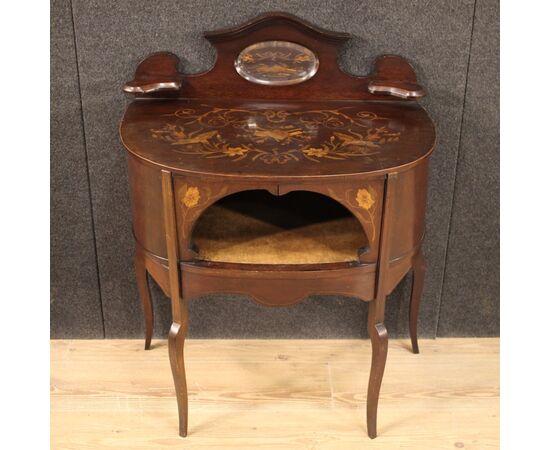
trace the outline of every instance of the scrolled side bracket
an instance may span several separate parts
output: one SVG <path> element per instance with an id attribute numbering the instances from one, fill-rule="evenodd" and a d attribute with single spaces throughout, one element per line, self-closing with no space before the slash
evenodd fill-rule
<path id="1" fill-rule="evenodd" d="M 133 80 L 127 82 L 123 87 L 123 91 L 131 94 L 142 95 L 162 93 L 179 93 L 182 87 L 184 75 L 178 72 L 177 67 L 180 59 L 174 54 L 167 52 L 159 52 L 149 56 L 138 65 Z"/>
<path id="2" fill-rule="evenodd" d="M 377 58 L 375 62 L 375 69 L 371 80 L 368 85 L 368 89 L 371 94 L 388 95 L 405 99 L 413 99 L 420 98 L 426 95 L 422 86 L 417 83 L 416 74 L 413 68 L 404 58 L 394 55 L 384 55 Z"/>

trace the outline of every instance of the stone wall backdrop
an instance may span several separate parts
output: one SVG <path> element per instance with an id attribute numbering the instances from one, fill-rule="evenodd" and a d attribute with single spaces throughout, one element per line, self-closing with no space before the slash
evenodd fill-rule
<path id="1" fill-rule="evenodd" d="M 420 332 L 423 337 L 497 335 L 499 331 L 499 24 L 499 0 L 441 0 L 339 1 L 167 0 L 151 1 L 51 0 L 51 77 L 52 81 L 51 220 L 51 338 L 133 338 L 143 336 L 142 313 L 133 272 L 133 245 L 125 152 L 118 138 L 118 123 L 129 100 L 121 92 L 122 83 L 131 78 L 137 63 L 150 52 L 168 50 L 181 56 L 184 72 L 200 72 L 212 65 L 215 57 L 212 47 L 202 38 L 202 31 L 236 25 L 267 11 L 287 11 L 324 28 L 351 33 L 354 40 L 342 51 L 341 66 L 353 74 L 366 74 L 375 56 L 384 53 L 400 54 L 411 61 L 429 95 L 422 101 L 436 123 L 439 142 L 431 164 L 427 225 L 424 249 L 429 263 L 420 319 Z M 355 299 L 332 297 L 312 297 L 291 308 L 264 308 L 241 296 L 209 296 L 190 302 L 190 337 L 266 337 L 311 338 L 366 337 L 367 304 Z M 388 301 L 386 323 L 391 336 L 406 336 L 410 281 L 407 277 Z M 170 323 L 169 300 L 153 285 L 156 337 L 166 337 Z"/>

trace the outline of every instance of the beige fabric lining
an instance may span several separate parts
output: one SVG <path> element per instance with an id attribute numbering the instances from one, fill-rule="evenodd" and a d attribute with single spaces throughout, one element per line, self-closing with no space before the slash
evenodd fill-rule
<path id="1" fill-rule="evenodd" d="M 193 234 L 194 243 L 198 246 L 200 259 L 222 262 L 263 264 L 306 264 L 351 261 L 357 260 L 358 249 L 366 245 L 366 237 L 358 221 L 352 215 L 290 228 L 285 228 L 245 213 L 214 204 L 206 210 L 198 221 Z"/>

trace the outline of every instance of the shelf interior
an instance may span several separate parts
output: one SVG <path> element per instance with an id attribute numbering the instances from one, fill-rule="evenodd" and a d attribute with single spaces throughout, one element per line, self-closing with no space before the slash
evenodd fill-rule
<path id="1" fill-rule="evenodd" d="M 297 191 L 278 197 L 266 191 L 253 190 L 227 196 L 208 208 L 198 220 L 193 232 L 193 241 L 199 252 L 199 258 L 207 261 L 257 264 L 313 264 L 358 261 L 358 249 L 368 246 L 367 239 L 359 222 L 347 209 L 337 202 L 320 194 L 301 191 Z"/>

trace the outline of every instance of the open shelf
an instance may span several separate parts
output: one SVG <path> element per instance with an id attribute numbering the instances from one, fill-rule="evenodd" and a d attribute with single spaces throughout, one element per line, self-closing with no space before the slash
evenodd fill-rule
<path id="1" fill-rule="evenodd" d="M 367 246 L 367 239 L 359 222 L 348 210 L 334 200 L 320 194 L 300 191 L 277 197 L 265 191 L 254 190 L 234 194 L 222 199 L 207 209 L 199 219 L 193 232 L 193 243 L 198 249 L 200 259 L 208 261 L 254 264 L 313 264 L 358 261 L 358 250 Z"/>

